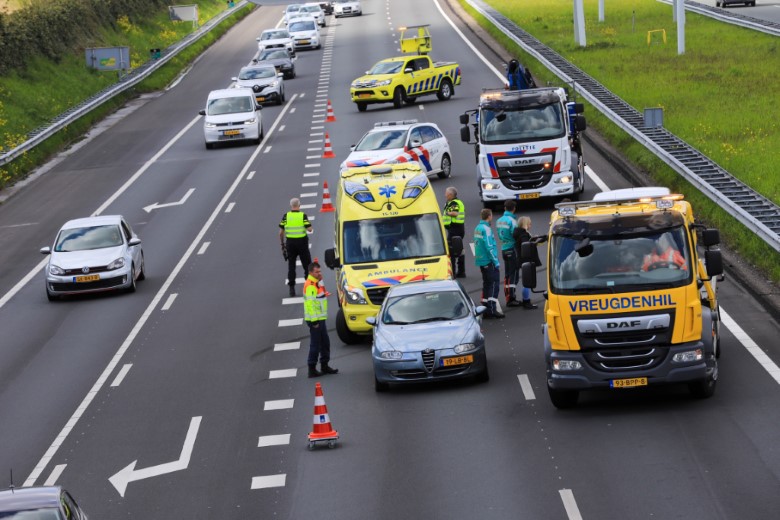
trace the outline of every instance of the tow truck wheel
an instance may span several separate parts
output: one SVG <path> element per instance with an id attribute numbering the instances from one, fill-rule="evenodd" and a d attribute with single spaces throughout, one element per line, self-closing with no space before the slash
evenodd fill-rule
<path id="1" fill-rule="evenodd" d="M 357 102 L 357 107 L 359 112 L 365 112 L 367 109 L 367 103 L 363 102 Z"/>
<path id="2" fill-rule="evenodd" d="M 552 404 L 559 409 L 567 409 L 575 407 L 577 403 L 579 395 L 579 392 L 575 390 L 565 390 L 553 389 L 548 386 L 548 391 Z"/>
<path id="3" fill-rule="evenodd" d="M 349 329 L 344 314 L 343 309 L 340 308 L 336 317 L 336 328 L 337 334 L 343 343 L 350 345 L 356 344 L 361 341 L 361 337 L 353 332 Z"/>
<path id="4" fill-rule="evenodd" d="M 394 92 L 393 97 L 393 106 L 397 109 L 402 107 L 404 96 L 403 87 L 397 87 Z"/>
<path id="5" fill-rule="evenodd" d="M 444 101 L 450 99 L 454 94 L 453 88 L 451 83 L 449 79 L 443 80 L 437 93 L 437 99 Z"/>

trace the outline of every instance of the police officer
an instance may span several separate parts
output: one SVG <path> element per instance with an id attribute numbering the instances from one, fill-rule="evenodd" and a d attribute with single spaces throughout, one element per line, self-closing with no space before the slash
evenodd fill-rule
<path id="1" fill-rule="evenodd" d="M 480 215 L 481 219 L 474 232 L 475 254 L 475 261 L 481 272 L 483 283 L 482 304 L 489 308 L 484 314 L 484 318 L 504 318 L 504 314 L 499 309 L 498 300 L 500 271 L 497 247 L 491 226 L 492 212 L 489 208 L 481 209 Z"/>
<path id="2" fill-rule="evenodd" d="M 501 252 L 504 263 L 505 276 L 504 279 L 504 290 L 507 307 L 513 307 L 521 305 L 516 296 L 516 290 L 519 277 L 519 264 L 517 255 L 515 249 L 515 240 L 513 236 L 517 223 L 515 217 L 516 203 L 512 200 L 507 200 L 504 204 L 504 214 L 496 221 L 497 235 L 501 242 Z"/>
<path id="3" fill-rule="evenodd" d="M 304 285 L 304 318 L 310 331 L 310 344 L 308 358 L 308 378 L 318 377 L 324 374 L 336 374 L 339 370 L 329 366 L 330 354 L 330 343 L 326 325 L 327 311 L 327 298 L 328 294 L 321 282 L 322 278 L 321 268 L 318 262 L 312 262 L 308 267 L 308 275 Z M 321 371 L 317 370 L 316 365 L 319 358 L 321 366 Z"/>
<path id="4" fill-rule="evenodd" d="M 448 239 L 459 236 L 462 240 L 465 235 L 465 207 L 462 201 L 457 198 L 457 190 L 453 187 L 448 187 L 445 191 L 445 197 L 447 202 L 443 210 L 443 222 L 448 234 Z M 465 278 L 465 253 L 461 252 L 460 256 L 456 257 L 451 257 L 451 262 L 453 270 L 453 276 L 457 278 Z"/>
<path id="5" fill-rule="evenodd" d="M 286 245 L 288 265 L 288 274 L 289 296 L 295 296 L 296 260 L 299 257 L 304 270 L 304 277 L 306 277 L 308 267 L 311 262 L 311 257 L 309 249 L 308 234 L 312 233 L 312 227 L 305 213 L 300 211 L 300 200 L 297 198 L 291 198 L 290 203 L 291 211 L 288 211 L 283 217 L 279 225 L 280 230 L 279 232 L 280 240 L 286 240 Z"/>

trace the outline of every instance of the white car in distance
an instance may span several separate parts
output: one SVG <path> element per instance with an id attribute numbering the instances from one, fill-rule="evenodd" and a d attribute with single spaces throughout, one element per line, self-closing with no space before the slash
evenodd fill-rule
<path id="1" fill-rule="evenodd" d="M 362 8 L 360 2 L 356 0 L 336 0 L 333 2 L 334 14 L 336 18 L 343 16 L 358 16 L 362 15 Z"/>
<path id="2" fill-rule="evenodd" d="M 321 46 L 321 39 L 319 30 L 315 19 L 311 17 L 295 18 L 290 23 L 288 30 L 293 39 L 295 50 L 303 48 L 319 49 Z"/>
<path id="3" fill-rule="evenodd" d="M 288 50 L 291 54 L 291 56 L 295 56 L 294 49 L 293 40 L 289 33 L 286 29 L 265 29 L 256 40 L 258 43 L 258 52 L 262 52 L 269 49 L 283 48 Z"/>

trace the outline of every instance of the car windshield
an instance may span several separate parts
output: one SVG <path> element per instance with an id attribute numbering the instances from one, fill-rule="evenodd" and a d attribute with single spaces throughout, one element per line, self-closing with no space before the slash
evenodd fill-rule
<path id="1" fill-rule="evenodd" d="M 602 235 L 589 235 L 586 239 L 579 236 L 554 235 L 551 242 L 550 253 L 552 259 L 550 276 L 551 290 L 558 294 L 606 294 L 677 287 L 691 283 L 691 262 L 688 243 L 683 226 L 672 229 L 648 233 L 614 233 Z"/>
<path id="2" fill-rule="evenodd" d="M 286 11 L 289 15 L 291 13 L 298 12 L 301 8 L 302 7 L 301 5 L 293 4 L 287 7 Z"/>
<path id="3" fill-rule="evenodd" d="M 374 75 L 385 74 L 394 74 L 400 72 L 404 64 L 404 61 L 383 61 L 376 64 L 368 73 Z"/>
<path id="4" fill-rule="evenodd" d="M 258 56 L 258 61 L 278 59 L 284 59 L 289 57 L 287 51 L 283 50 L 268 50 L 270 51 L 265 51 Z"/>
<path id="5" fill-rule="evenodd" d="M 322 11 L 320 7 L 318 6 L 305 6 L 304 9 L 306 12 L 313 13 L 319 13 Z"/>
<path id="6" fill-rule="evenodd" d="M 446 250 L 438 215 L 434 214 L 425 214 L 376 219 L 369 219 L 354 221 L 345 221 L 343 225 L 343 236 L 344 264 L 350 264 L 391 260 L 397 260 L 445 255 Z"/>
<path id="7" fill-rule="evenodd" d="M 209 101 L 207 111 L 208 115 L 216 115 L 251 112 L 254 110 L 252 97 L 242 96 L 241 97 L 219 98 L 213 99 Z"/>
<path id="8" fill-rule="evenodd" d="M 368 151 L 388 149 L 396 149 L 404 147 L 406 140 L 407 130 L 387 130 L 389 131 L 373 132 L 367 133 L 358 143 L 355 148 L 355 151 Z"/>
<path id="9" fill-rule="evenodd" d="M 261 41 L 267 40 L 284 39 L 289 38 L 288 32 L 284 30 L 273 31 L 265 32 L 261 34 Z"/>
<path id="10" fill-rule="evenodd" d="M 463 295 L 458 291 L 441 291 L 395 297 L 390 297 L 386 303 L 381 323 L 399 325 L 449 320 L 466 318 L 469 314 L 469 307 Z"/>
<path id="11" fill-rule="evenodd" d="M 239 80 L 250 80 L 272 78 L 276 76 L 276 72 L 275 68 L 269 67 L 260 68 L 243 69 L 238 76 Z"/>
<path id="12" fill-rule="evenodd" d="M 296 21 L 291 24 L 289 30 L 290 32 L 294 32 L 311 31 L 315 30 L 315 26 L 314 22 L 310 21 Z"/>
<path id="13" fill-rule="evenodd" d="M 123 244 L 122 234 L 118 225 L 103 225 L 101 226 L 93 226 L 61 230 L 57 239 L 54 250 L 57 252 L 67 252 L 89 250 L 120 246 Z"/>
<path id="14" fill-rule="evenodd" d="M 0 519 L 5 520 L 58 520 L 61 518 L 58 511 L 53 508 L 43 508 L 41 509 L 35 509 L 20 511 L 4 512 L 0 512 Z"/>
<path id="15" fill-rule="evenodd" d="M 480 140 L 484 143 L 494 144 L 516 142 L 543 140 L 562 137 L 566 130 L 559 103 L 550 105 L 540 106 L 517 110 L 500 110 L 482 109 L 480 113 Z"/>

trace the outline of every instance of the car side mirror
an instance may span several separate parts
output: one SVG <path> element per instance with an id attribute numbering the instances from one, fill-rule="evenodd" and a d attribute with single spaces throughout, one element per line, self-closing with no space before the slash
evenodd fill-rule
<path id="1" fill-rule="evenodd" d="M 530 262 L 525 262 L 527 263 L 522 264 L 522 283 L 524 287 L 531 289 L 535 289 L 537 284 L 536 267 L 534 263 Z"/>
<path id="2" fill-rule="evenodd" d="M 406 68 L 404 71 L 404 73 L 413 73 L 413 68 Z"/>
<path id="3" fill-rule="evenodd" d="M 480 305 L 475 308 L 475 316 L 479 316 L 483 314 L 487 309 L 487 307 L 485 306 Z"/>
<path id="4" fill-rule="evenodd" d="M 141 244 L 141 239 L 137 237 L 133 237 L 128 241 L 128 245 L 131 246 L 136 246 Z"/>
<path id="5" fill-rule="evenodd" d="M 709 247 L 717 245 L 720 243 L 719 233 L 719 229 L 705 229 L 702 233 L 702 242 L 705 247 Z"/>
<path id="6" fill-rule="evenodd" d="M 709 249 L 705 251 L 705 261 L 708 277 L 714 277 L 723 274 L 723 264 L 721 252 L 719 249 L 715 249 L 709 250 Z"/>
<path id="7" fill-rule="evenodd" d="M 277 77 L 279 78 L 283 78 L 284 76 L 284 74 L 282 73 L 277 73 Z"/>
<path id="8" fill-rule="evenodd" d="M 413 149 L 422 145 L 422 141 L 418 139 L 414 139 L 410 141 L 410 145 Z"/>
<path id="9" fill-rule="evenodd" d="M 206 115 L 206 113 L 205 109 L 198 111 L 199 115 L 204 116 Z"/>
<path id="10" fill-rule="evenodd" d="M 466 143 L 470 142 L 470 130 L 468 126 L 462 126 L 460 130 L 460 137 L 462 142 L 466 142 Z"/>
<path id="11" fill-rule="evenodd" d="M 261 104 L 256 104 L 255 106 L 255 110 L 257 111 L 261 111 L 263 108 Z"/>
<path id="12" fill-rule="evenodd" d="M 579 114 L 585 113 L 584 112 L 584 104 L 580 103 L 574 103 L 573 107 L 574 113 Z"/>
<path id="13" fill-rule="evenodd" d="M 365 319 L 366 323 L 371 324 L 369 325 L 376 326 L 377 324 L 377 320 L 375 316 L 370 316 Z"/>
<path id="14" fill-rule="evenodd" d="M 51 248 L 47 246 L 40 249 L 40 253 L 46 255 L 51 254 Z"/>
<path id="15" fill-rule="evenodd" d="M 325 250 L 324 259 L 325 257 L 325 263 L 328 268 L 333 269 L 340 267 L 340 265 L 336 257 L 336 252 L 334 247 L 329 249 Z"/>
<path id="16" fill-rule="evenodd" d="M 238 81 L 238 77 L 231 77 L 231 80 L 234 81 Z"/>

